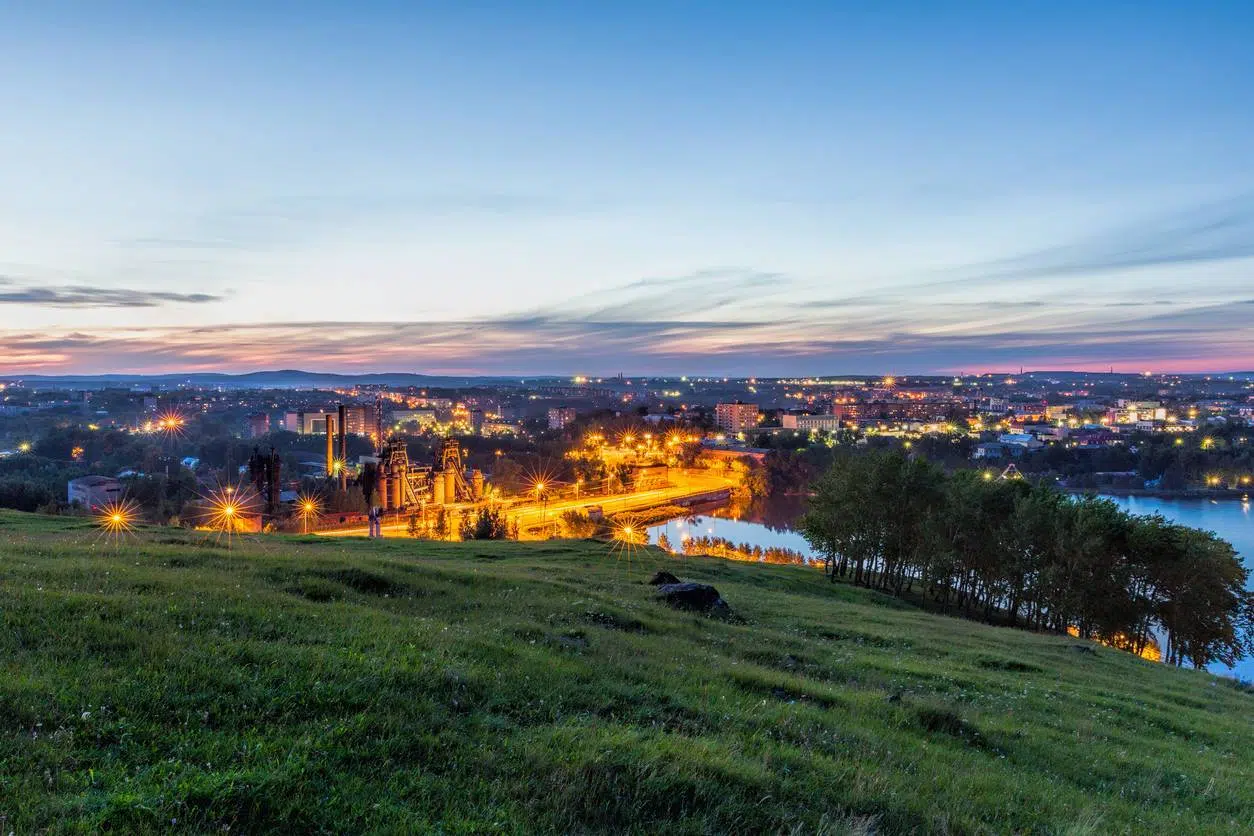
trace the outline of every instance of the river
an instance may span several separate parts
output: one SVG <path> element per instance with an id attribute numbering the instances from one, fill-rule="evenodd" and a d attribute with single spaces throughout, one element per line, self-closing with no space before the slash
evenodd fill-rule
<path id="1" fill-rule="evenodd" d="M 663 531 L 675 547 L 689 536 L 711 536 L 762 547 L 774 546 L 788 548 L 809 556 L 817 556 L 806 541 L 792 526 L 805 509 L 805 500 L 801 497 L 775 497 L 746 505 L 732 505 L 695 512 L 694 516 L 672 520 L 650 528 L 650 540 L 654 543 Z M 1107 497 L 1128 512 L 1142 515 L 1159 514 L 1176 523 L 1212 531 L 1233 544 L 1254 577 L 1254 513 L 1250 503 L 1233 500 L 1166 499 L 1147 497 L 1113 497 Z M 1247 658 L 1231 669 L 1221 666 L 1212 666 L 1215 672 L 1254 681 L 1254 658 Z"/>

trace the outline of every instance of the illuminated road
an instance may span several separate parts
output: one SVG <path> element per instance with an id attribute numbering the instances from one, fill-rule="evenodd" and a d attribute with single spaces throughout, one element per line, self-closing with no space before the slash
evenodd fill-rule
<path id="1" fill-rule="evenodd" d="M 530 539 L 529 530 L 556 523 L 565 512 L 599 506 L 606 515 L 630 511 L 640 511 L 673 503 L 684 498 L 727 489 L 735 484 L 734 479 L 710 473 L 671 471 L 672 484 L 666 487 L 610 496 L 589 496 L 551 500 L 547 504 L 533 501 L 508 507 L 505 512 L 511 521 L 516 521 L 522 539 Z M 367 526 L 315 532 L 322 536 L 352 537 L 368 535 Z M 408 536 L 408 522 L 385 523 L 382 527 L 384 536 Z M 445 505 L 446 510 L 455 517 L 475 506 L 468 504 Z"/>

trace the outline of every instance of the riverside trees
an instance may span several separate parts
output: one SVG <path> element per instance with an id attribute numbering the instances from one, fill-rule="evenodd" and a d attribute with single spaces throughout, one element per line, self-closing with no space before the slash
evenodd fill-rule
<path id="1" fill-rule="evenodd" d="M 874 453 L 842 459 L 818 480 L 800 531 L 825 558 L 826 573 L 897 595 L 921 595 L 944 611 L 1030 629 L 1073 633 L 1141 653 L 1158 634 L 1165 640 L 1164 661 L 1200 666 L 1217 661 L 1230 665 L 1254 649 L 1254 598 L 1245 588 L 1248 574 L 1231 545 L 1211 533 L 1172 524 L 1161 517 L 1130 516 L 1108 501 L 1092 497 L 1071 498 L 1051 487 L 1020 480 L 997 480 L 972 470 L 949 474 L 923 458 L 891 453 Z"/>

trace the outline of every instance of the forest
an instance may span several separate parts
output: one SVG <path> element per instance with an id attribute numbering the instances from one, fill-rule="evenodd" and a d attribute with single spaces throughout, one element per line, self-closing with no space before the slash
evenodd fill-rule
<path id="1" fill-rule="evenodd" d="M 1157 648 L 1166 663 L 1202 666 L 1216 661 L 1229 665 L 1254 651 L 1254 597 L 1246 589 L 1248 574 L 1232 546 L 1211 533 L 1170 523 L 1161 517 L 1129 515 L 1109 501 L 1090 496 L 1072 497 L 1049 485 L 1018 479 L 996 479 L 986 472 L 963 470 L 950 473 L 927 459 L 892 451 L 839 458 L 818 480 L 799 529 L 824 559 L 829 578 L 842 578 L 901 597 L 916 598 L 944 612 L 1025 629 L 1076 634 L 1141 654 Z"/>

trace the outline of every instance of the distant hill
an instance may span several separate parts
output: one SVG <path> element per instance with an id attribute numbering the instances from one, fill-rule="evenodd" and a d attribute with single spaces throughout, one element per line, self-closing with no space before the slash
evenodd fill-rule
<path id="1" fill-rule="evenodd" d="M 570 376 L 549 374 L 535 375 L 454 376 L 399 372 L 357 373 L 329 373 L 284 369 L 235 374 L 204 372 L 177 374 L 21 375 L 0 376 L 19 379 L 28 383 L 60 388 L 97 389 L 112 386 L 148 385 L 166 387 L 182 385 L 233 388 L 327 388 L 357 385 L 377 385 L 393 387 L 444 387 L 497 386 L 517 384 L 524 380 L 529 384 L 542 383 L 564 384 L 570 382 Z M 1016 377 L 1074 382 L 1086 380 L 1132 381 L 1141 378 L 1139 374 L 1125 373 L 1028 370 L 1020 374 L 993 375 L 993 378 Z M 946 383 L 952 379 L 952 375 L 909 375 L 908 379 L 915 382 Z M 1254 372 L 1222 372 L 1210 376 L 1254 380 Z M 847 379 L 877 380 L 879 375 L 842 375 Z M 1187 379 L 1200 379 L 1208 376 L 1202 374 L 1179 375 Z M 661 379 L 667 376 L 637 375 L 635 379 L 643 377 Z M 606 385 L 613 385 L 613 378 L 606 378 Z M 762 381 L 774 379 L 760 376 Z"/>
<path id="2" fill-rule="evenodd" d="M 219 386 L 229 388 L 309 388 L 360 385 L 382 385 L 398 387 L 449 387 L 517 383 L 521 378 L 497 376 L 444 376 L 397 372 L 352 374 L 309 372 L 298 370 L 276 370 L 236 374 L 203 372 L 199 373 L 150 375 L 138 374 L 76 375 L 26 375 L 19 378 L 27 383 L 72 388 L 103 388 L 110 385 L 124 386 L 137 385 L 175 386 L 180 385 L 203 386 Z M 566 378 L 534 377 L 527 380 L 566 380 Z"/>
<path id="3" fill-rule="evenodd" d="M 1203 672 L 1171 668 L 1069 637 L 1035 634 L 928 614 L 869 590 L 828 582 L 814 569 L 665 556 L 653 550 L 618 556 L 592 541 L 434 543 L 403 538 L 376 541 L 267 536 L 223 540 L 177 529 L 152 529 L 116 546 L 100 539 L 88 520 L 0 512 L 0 658 L 0 810 L 5 832 L 804 833 L 1228 834 L 1248 831 L 1254 814 L 1254 693 Z M 647 580 L 657 568 L 716 586 L 732 610 L 721 619 L 675 610 L 657 601 Z"/>

